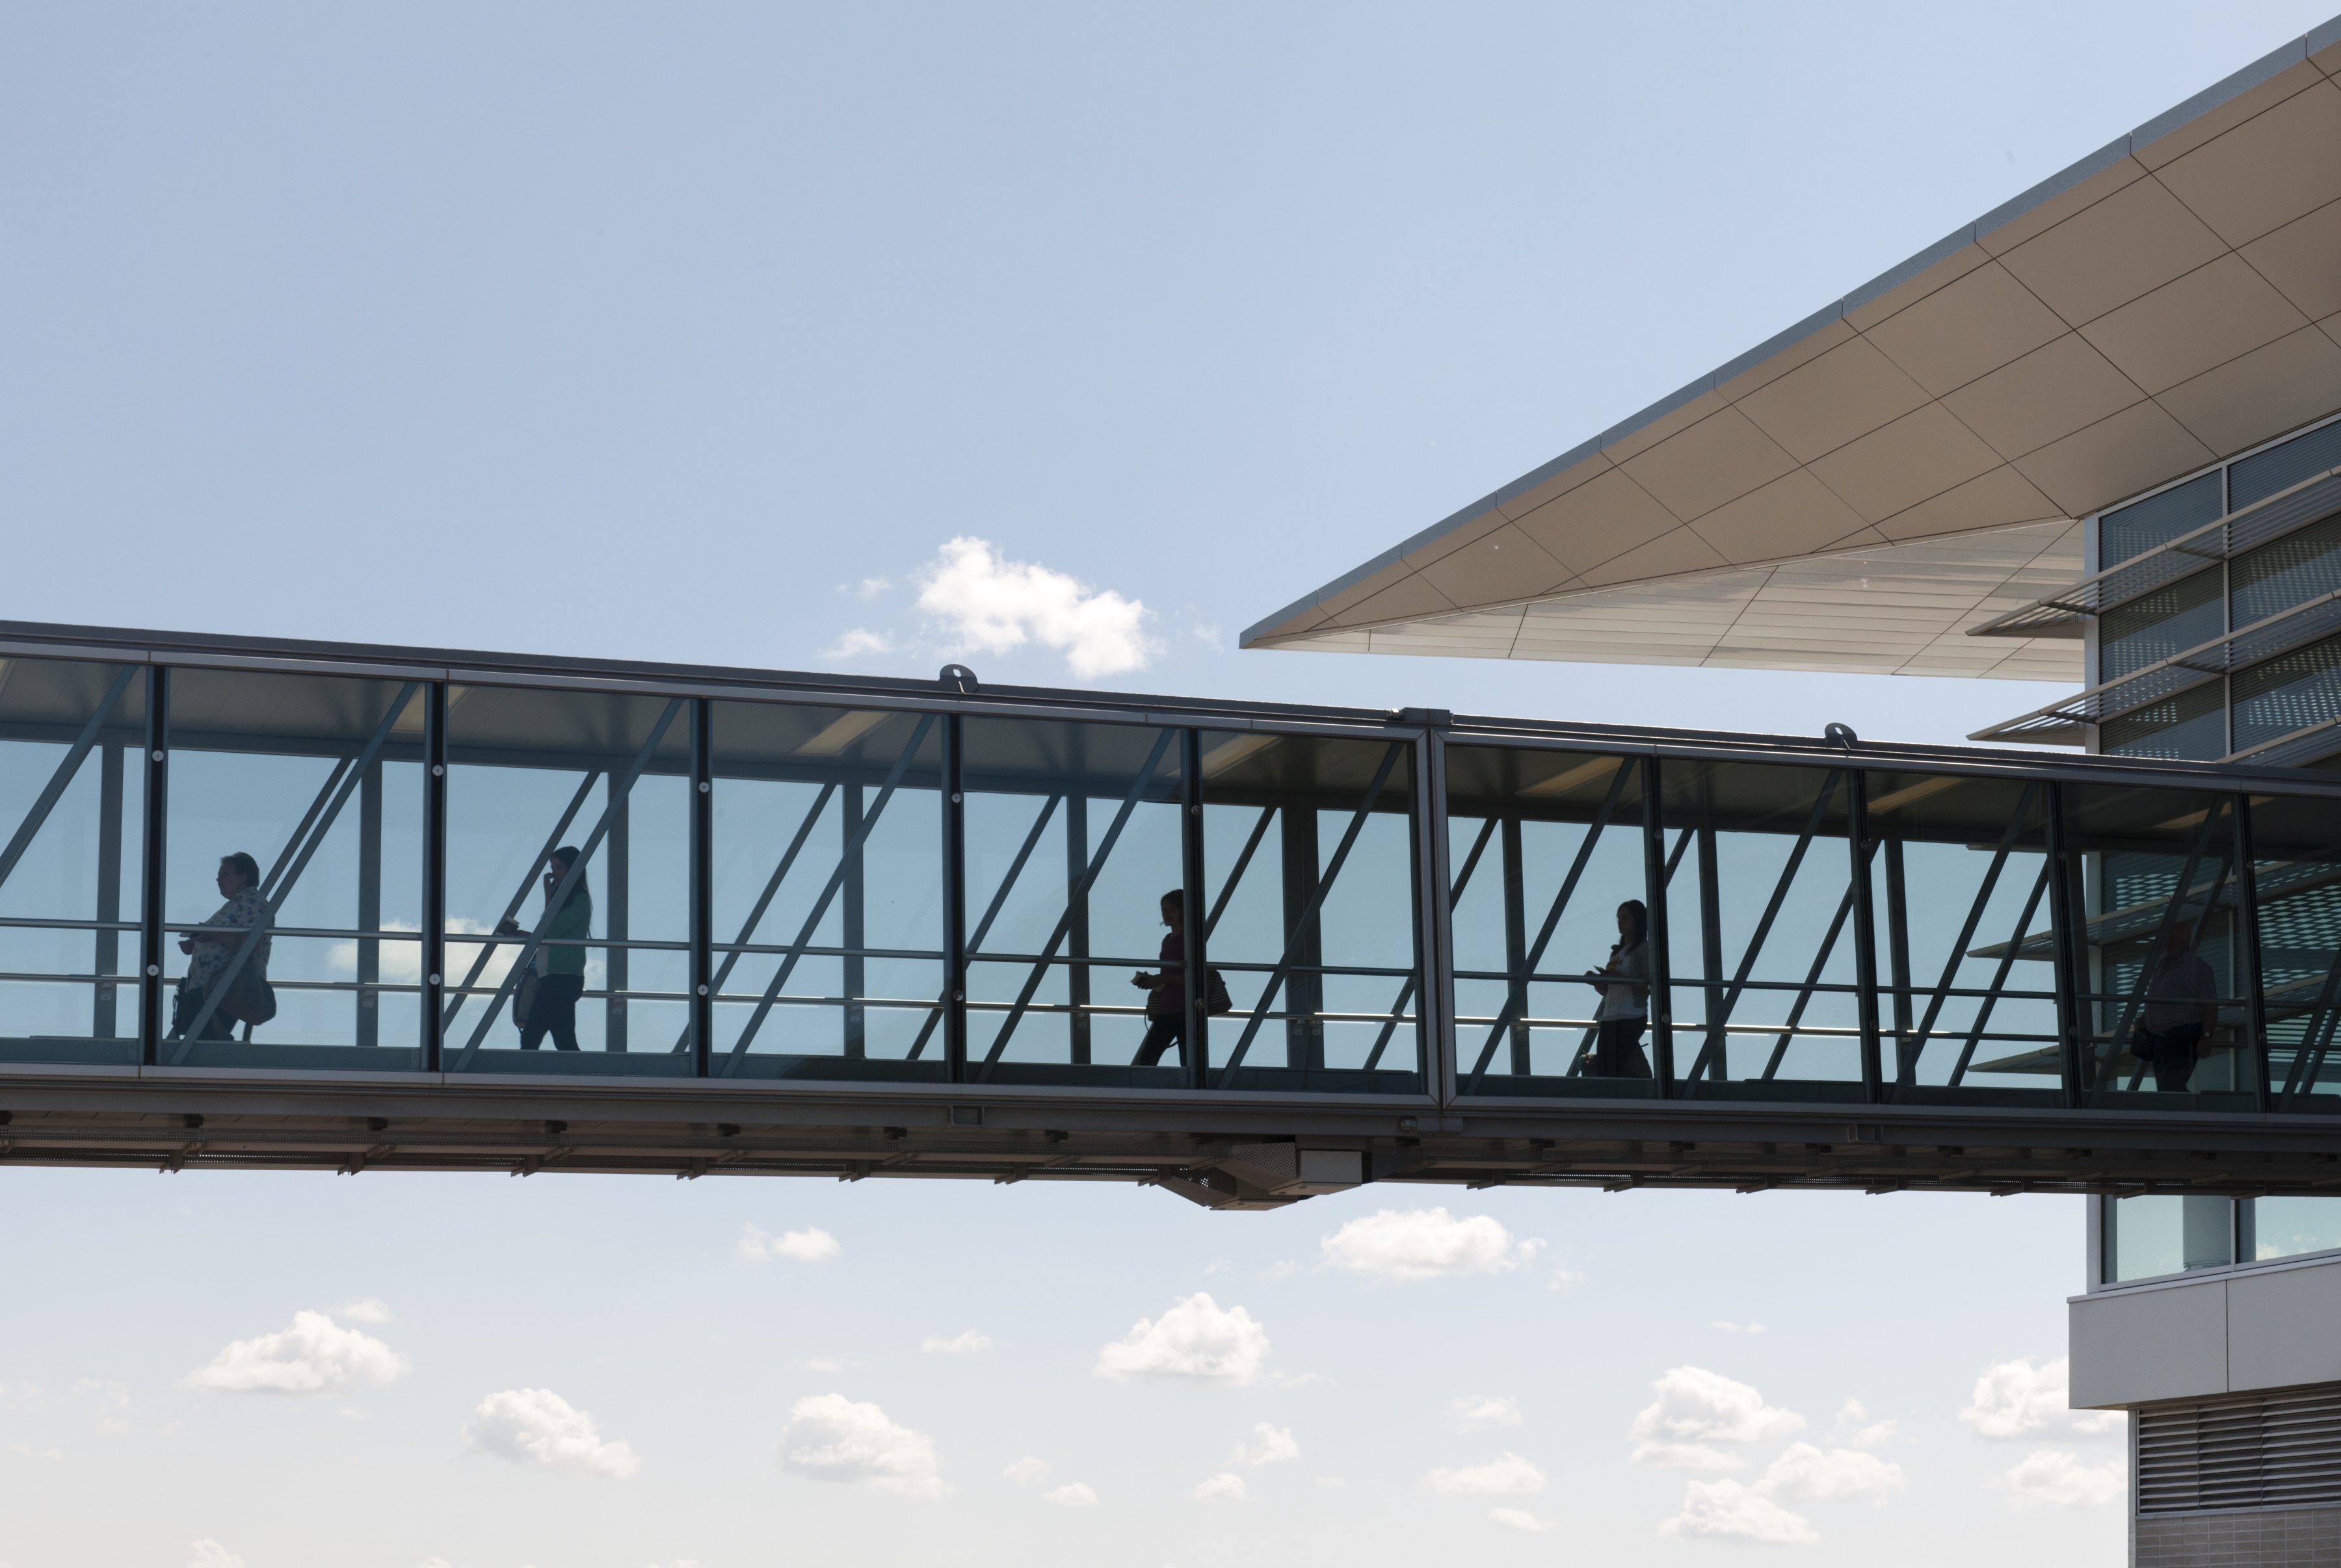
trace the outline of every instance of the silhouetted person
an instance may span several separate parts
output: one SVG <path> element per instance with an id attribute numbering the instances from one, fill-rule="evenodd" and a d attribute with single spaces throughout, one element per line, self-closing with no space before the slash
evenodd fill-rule
<path id="1" fill-rule="evenodd" d="M 586 949 L 579 943 L 590 935 L 592 903 L 585 877 L 580 875 L 552 918 L 533 958 L 534 993 L 524 1017 L 515 1008 L 515 1022 L 521 1029 L 521 1049 L 535 1050 L 549 1032 L 558 1051 L 577 1051 L 576 1007 L 584 987 Z M 545 896 L 550 904 L 580 853 L 573 846 L 554 849 L 543 878 Z M 507 919 L 499 928 L 500 934 L 517 935 L 522 931 L 516 920 Z"/>
<path id="2" fill-rule="evenodd" d="M 1158 1064 L 1164 1052 L 1175 1042 L 1179 1047 L 1180 1066 L 1186 1063 L 1183 1036 L 1185 1017 L 1183 890 L 1172 890 L 1161 899 L 1161 923 L 1170 928 L 1161 946 L 1160 959 L 1165 967 L 1160 973 L 1139 972 L 1131 977 L 1131 983 L 1151 992 L 1147 1005 L 1148 1029 L 1132 1065 L 1150 1067 Z"/>
<path id="3" fill-rule="evenodd" d="M 1639 1041 L 1647 1025 L 1651 975 L 1646 906 L 1640 900 L 1629 900 L 1618 906 L 1617 919 L 1620 940 L 1610 948 L 1608 963 L 1589 975 L 1609 978 L 1598 983 L 1602 997 L 1596 1015 L 1598 1035 L 1590 1077 L 1650 1078 L 1652 1071 Z"/>
<path id="4" fill-rule="evenodd" d="M 2155 963 L 2146 990 L 2146 1001 L 2133 1048 L 2140 1059 L 2153 1064 L 2157 1091 L 2186 1092 L 2199 1057 L 2209 1054 L 2206 1040 L 2217 1023 L 2216 977 L 2209 964 L 2192 951 L 2193 927 L 2187 922 L 2174 924 Z"/>
<path id="5" fill-rule="evenodd" d="M 192 956 L 176 994 L 172 1031 L 176 1037 L 194 1024 L 211 991 L 221 980 L 244 938 L 242 932 L 268 924 L 267 905 L 259 888 L 260 876 L 255 860 L 248 853 L 235 852 L 221 858 L 215 882 L 224 902 L 204 924 L 223 928 L 220 932 L 189 931 L 179 941 L 180 950 Z M 236 981 L 264 982 L 273 940 L 264 934 L 255 939 Z M 195 1038 L 216 1041 L 232 1039 L 235 1015 L 224 1006 L 224 997 Z"/>

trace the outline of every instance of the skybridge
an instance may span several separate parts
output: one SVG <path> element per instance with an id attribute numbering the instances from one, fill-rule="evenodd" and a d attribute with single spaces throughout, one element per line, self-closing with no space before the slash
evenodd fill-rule
<path id="1" fill-rule="evenodd" d="M 1105 1180 L 1152 1184 L 1215 1207 L 1267 1207 L 1370 1182 L 2260 1194 L 2341 1191 L 2341 775 L 2306 770 L 1660 729 L 989 686 L 955 666 L 929 682 L 0 622 L 0 1160 L 48 1165 Z M 2167 1088 L 2134 1051 L 2155 954 L 2190 951 L 2211 967 L 2216 1024 L 2185 1084 Z M 1623 1057 L 1596 1050 L 1599 985 L 1628 900 L 1649 913 L 1648 1029 Z M 257 866 L 256 919 L 222 926 L 224 856 Z M 1189 958 L 1161 998 L 1132 978 L 1161 974 L 1167 893 Z M 1167 1018 L 1180 1038 L 1149 1063 L 1140 1046 Z"/>

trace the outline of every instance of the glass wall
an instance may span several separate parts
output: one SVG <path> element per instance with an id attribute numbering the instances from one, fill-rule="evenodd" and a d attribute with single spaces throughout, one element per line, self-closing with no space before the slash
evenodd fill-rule
<path id="1" fill-rule="evenodd" d="M 2341 1057 L 2333 1052 L 2336 1028 L 2341 1023 L 2341 809 L 2324 799 L 2254 796 L 2250 803 L 2258 973 L 2264 1007 L 2269 1080 L 2277 1110 L 2341 1107 Z"/>
<path id="2" fill-rule="evenodd" d="M 1648 1027 L 1654 974 L 1644 829 L 1647 766 L 1638 758 L 1452 744 L 1447 749 L 1450 919 L 1453 927 L 1459 1090 L 1466 1094 L 1646 1096 L 1657 1092 Z"/>
<path id="3" fill-rule="evenodd" d="M 684 698 L 459 685 L 446 694 L 446 959 L 443 1059 L 447 1071 L 685 1077 L 696 1070 L 689 1031 L 691 703 Z"/>
<path id="4" fill-rule="evenodd" d="M 2237 1199 L 2208 1196 L 2143 1195 L 2137 1196 L 2098 1199 L 2103 1223 L 2103 1278 L 2108 1285 L 2341 1250 L 2341 1196 L 2291 1195 Z"/>
<path id="5" fill-rule="evenodd" d="M 1360 739 L 1205 730 L 1199 739 L 1207 906 L 1202 913 L 1206 960 L 1226 988 L 1229 1011 L 1202 1024 L 1204 1082 L 1214 1087 L 1331 1092 L 1422 1092 L 1427 1076 L 1420 1005 L 1414 765 L 1412 739 Z"/>
<path id="6" fill-rule="evenodd" d="M 147 672 L 139 666 L 12 658 L 0 660 L 0 1060 L 131 1064 L 139 1060 L 138 973 L 144 867 Z"/>
<path id="7" fill-rule="evenodd" d="M 165 1066 L 323 1067 L 410 1070 L 423 1065 L 419 962 L 423 932 L 422 755 L 426 693 L 423 682 L 188 668 L 174 671 L 169 680 L 163 906 L 167 992 L 157 1061 Z"/>

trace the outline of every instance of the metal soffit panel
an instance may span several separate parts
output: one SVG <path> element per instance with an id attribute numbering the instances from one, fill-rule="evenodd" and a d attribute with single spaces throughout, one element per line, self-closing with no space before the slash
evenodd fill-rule
<path id="1" fill-rule="evenodd" d="M 1576 635 L 1505 640 L 1470 612 L 1518 613 L 1525 599 L 1575 621 L 1618 603 L 1605 592 L 1665 583 L 1702 595 L 1727 594 L 1750 570 L 2080 517 L 2341 407 L 2341 284 L 2329 262 L 2341 242 L 2341 19 L 2337 17 L 2045 181 L 1771 340 L 1269 617 L 1242 634 L 1243 646 L 1521 658 L 1578 658 Z M 1740 659 L 1696 656 L 1661 637 L 1646 650 L 1610 646 L 1606 660 L 1969 674 L 1993 656 L 1969 651 L 1938 667 L 1908 653 L 1875 662 L 1808 661 L 1806 649 Z M 2002 675 L 2071 680 L 2076 653 L 2027 644 L 2000 655 Z M 1828 607 L 1814 615 L 1841 624 L 1850 658 L 1863 630 Z"/>

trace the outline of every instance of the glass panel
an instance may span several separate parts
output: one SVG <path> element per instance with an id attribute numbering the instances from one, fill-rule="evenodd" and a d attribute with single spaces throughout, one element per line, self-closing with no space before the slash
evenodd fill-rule
<path id="1" fill-rule="evenodd" d="M 2248 1044 L 2236 909 L 2236 819 L 2231 798 L 2197 791 L 2074 784 L 2064 789 L 2067 843 L 2083 866 L 2087 920 L 2084 972 L 2077 978 L 2077 999 L 2089 1023 L 2082 1089 L 2092 1106 L 2134 1103 L 2141 1108 L 2254 1111 L 2254 1060 Z"/>
<path id="2" fill-rule="evenodd" d="M 2234 749 L 2245 749 L 2341 717 L 2341 639 L 2334 639 L 2270 659 L 2233 677 Z"/>
<path id="3" fill-rule="evenodd" d="M 2230 467 L 2231 509 L 2238 510 L 2286 489 L 2306 478 L 2341 465 L 2341 423 L 2330 424 L 2235 463 Z"/>
<path id="4" fill-rule="evenodd" d="M 2107 1283 L 2119 1283 L 2207 1268 L 2227 1267 L 2233 1261 L 2233 1205 L 2227 1197 L 2202 1196 L 2144 1195 L 2137 1196 L 2104 1199 L 2104 1275 Z"/>
<path id="5" fill-rule="evenodd" d="M 1178 729 L 970 717 L 963 724 L 967 898 L 969 907 L 968 1080 L 1000 1083 L 1080 1083 L 1172 1087 L 1192 1081 L 1184 1034 L 1182 844 L 1185 786 Z"/>
<path id="6" fill-rule="evenodd" d="M 2222 514 L 2222 474 L 2216 470 L 2132 505 L 2104 514 L 2100 521 L 2100 568 L 2114 566 L 2218 519 Z"/>
<path id="7" fill-rule="evenodd" d="M 1207 958 L 1231 994 L 1232 1012 L 1209 1026 L 1210 1083 L 1220 1087 L 1364 1092 L 1421 1092 L 1425 1082 L 1420 1028 L 1411 742 L 1207 731 L 1201 736 L 1207 887 L 1220 918 L 1208 933 Z"/>
<path id="8" fill-rule="evenodd" d="M 2101 728 L 2101 750 L 2106 754 L 2174 759 L 2213 760 L 2228 753 L 2223 682 L 2214 678 L 2166 699 L 2105 722 Z"/>
<path id="9" fill-rule="evenodd" d="M 175 981 L 158 1057 L 165 1065 L 402 1069 L 421 1067 L 422 752 L 426 690 L 423 683 L 181 668 L 172 672 L 168 703 L 169 761 L 164 910 L 167 974 Z"/>
<path id="10" fill-rule="evenodd" d="M 475 686 L 450 688 L 447 745 L 447 1006 L 442 1059 L 449 1071 L 687 1077 L 694 1071 L 689 1036 L 689 701 L 683 699 Z"/>
<path id="11" fill-rule="evenodd" d="M 2156 662 L 2219 638 L 2226 630 L 2222 573 L 2216 567 L 2180 580 L 2107 612 L 2100 620 L 2099 681 L 2115 680 Z"/>
<path id="12" fill-rule="evenodd" d="M 2239 556 L 2230 564 L 2230 624 L 2241 629 L 2341 588 L 2341 516 L 2300 530 Z"/>
<path id="13" fill-rule="evenodd" d="M 1850 774 L 1844 769 L 1669 760 L 1663 766 L 1662 822 L 1669 833 L 1668 920 L 1674 1064 L 1680 1091 L 1687 1096 L 1854 1100 L 1862 1095 L 1847 821 Z"/>
<path id="14" fill-rule="evenodd" d="M 945 1081 L 951 1073 L 942 1023 L 944 878 L 941 796 L 944 719 L 929 714 L 721 701 L 713 705 L 714 1009 L 712 1071 L 717 1076 Z"/>
<path id="15" fill-rule="evenodd" d="M 2276 1196 L 2240 1200 L 2237 1216 L 2242 1254 L 2245 1261 L 2262 1261 L 2341 1249 L 2341 1197 L 2306 1196 Z"/>
<path id="16" fill-rule="evenodd" d="M 1868 821 L 1879 847 L 1870 862 L 1880 981 L 1884 1067 L 1895 1101 L 2058 1105 L 2062 1098 L 2049 910 L 2046 785 L 2020 780 L 1878 772 L 1868 775 Z"/>
<path id="17" fill-rule="evenodd" d="M 2280 1108 L 2341 1111 L 2341 1057 L 2332 1052 L 2336 1026 L 2341 1024 L 2341 813 L 2326 799 L 2255 796 L 2252 800 L 2252 831 L 2260 969 L 2267 1030 L 2269 1079 Z"/>
<path id="18" fill-rule="evenodd" d="M 1649 986 L 1631 983 L 1652 975 L 1645 878 L 1644 770 L 1638 759 L 1558 751 L 1452 745 L 1448 749 L 1450 889 L 1454 913 L 1459 1089 L 1475 1094 L 1644 1096 L 1653 1092 L 1648 1038 Z M 1592 983 L 1596 970 L 1621 977 L 1605 986 Z"/>
<path id="19" fill-rule="evenodd" d="M 135 666 L 10 658 L 0 661 L 0 1061 L 136 1062 L 137 975 L 143 876 L 144 750 L 147 673 Z"/>

